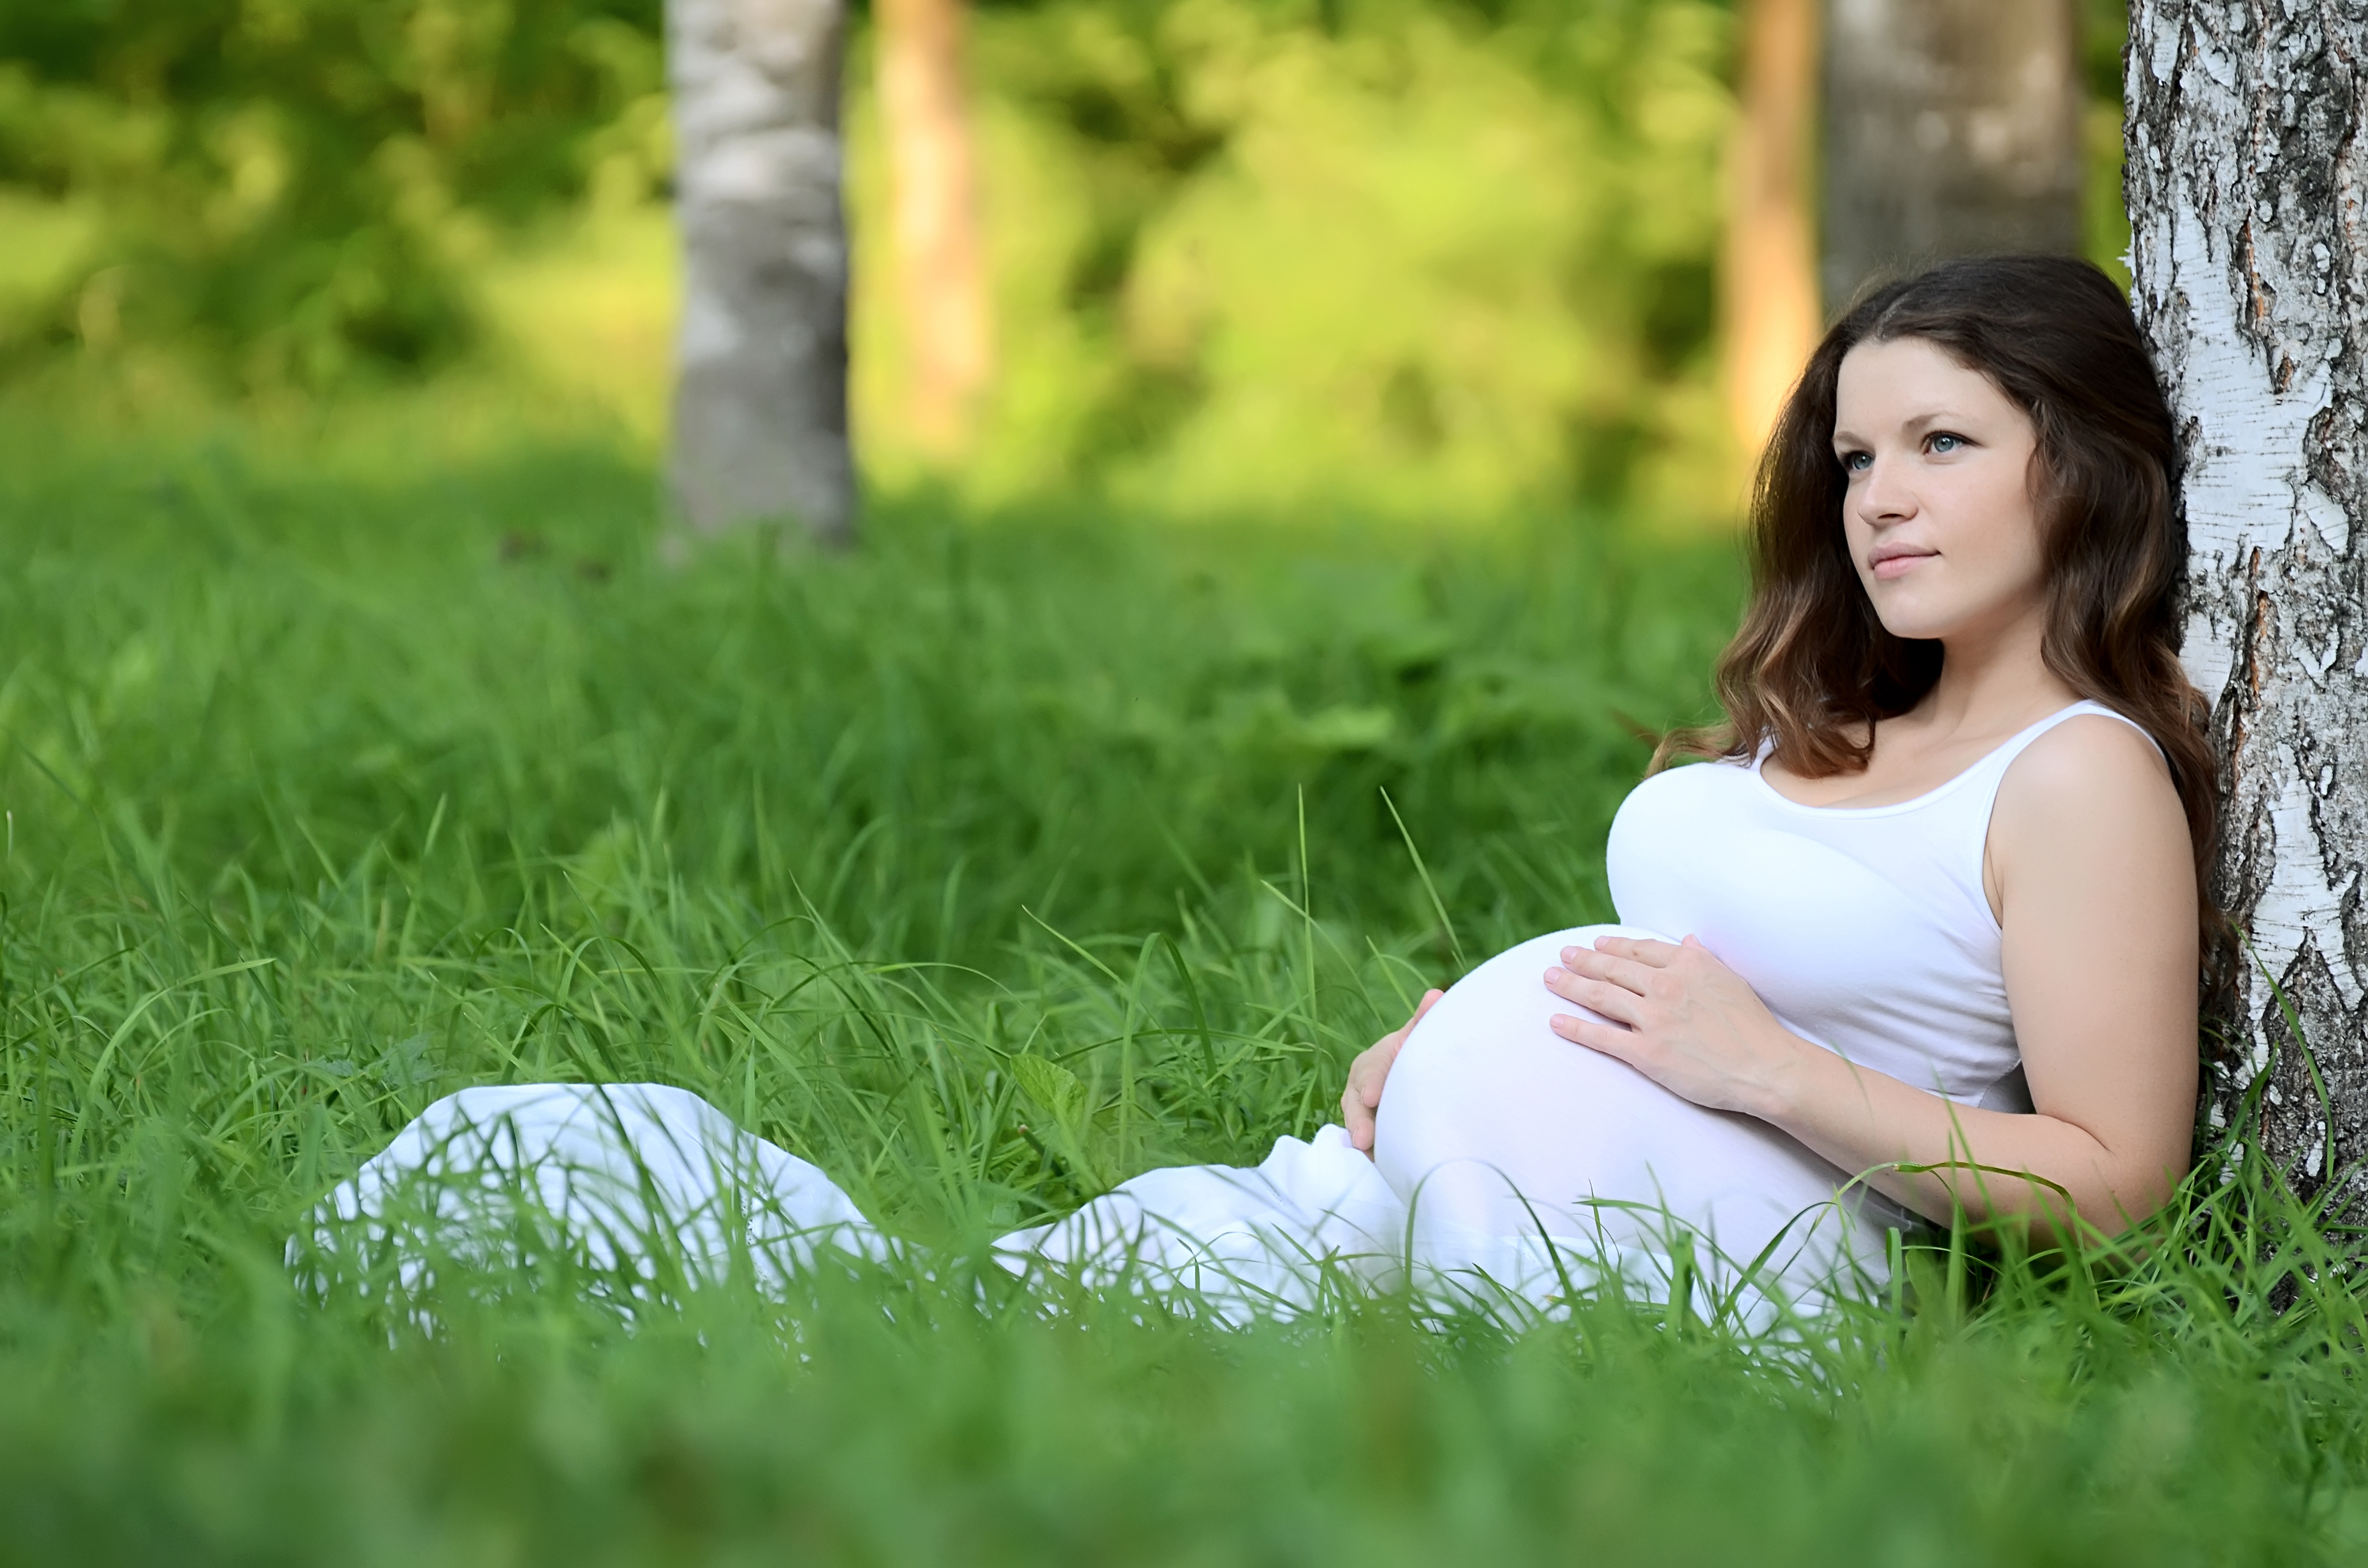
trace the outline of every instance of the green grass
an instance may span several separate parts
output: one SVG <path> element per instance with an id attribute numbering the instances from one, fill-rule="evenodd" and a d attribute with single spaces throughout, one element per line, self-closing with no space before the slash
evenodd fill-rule
<path id="1" fill-rule="evenodd" d="M 861 553 L 837 560 L 729 549 L 674 569 L 652 562 L 651 474 L 596 445 L 237 434 L 83 440 L 19 410 L 0 442 L 0 797 L 8 833 L 0 881 L 0 1562 L 2296 1562 L 2368 1549 L 2361 1313 L 2337 1246 L 2257 1168 L 2205 1176 L 2150 1258 L 2103 1275 L 1933 1250 L 1901 1293 L 1782 1358 L 1723 1328 L 1610 1303 L 1526 1331 L 1471 1319 L 1419 1328 L 1391 1301 L 1241 1334 L 1087 1301 L 1048 1321 L 964 1272 L 968 1247 L 1167 1160 L 1249 1160 L 1326 1119 L 1345 1059 L 1458 963 L 1543 928 L 1606 916 L 1600 836 L 1646 754 L 1634 730 L 1695 717 L 1739 590 L 1732 549 L 1568 517 L 1459 531 L 1271 519 L 1178 531 L 1089 509 L 963 517 L 922 497 L 881 505 Z M 438 1298 L 433 1333 L 356 1293 L 300 1291 L 280 1256 L 307 1205 L 434 1096 L 463 1084 L 546 1078 L 659 1079 L 689 1086 L 820 1165 L 942 1267 L 815 1282 L 792 1302 L 716 1285 L 626 1324 L 549 1265 Z M 1392 806 L 1454 924 L 1440 924 Z"/>

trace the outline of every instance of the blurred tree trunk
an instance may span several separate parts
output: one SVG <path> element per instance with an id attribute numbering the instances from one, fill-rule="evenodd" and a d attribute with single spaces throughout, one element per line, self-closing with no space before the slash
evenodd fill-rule
<path id="1" fill-rule="evenodd" d="M 1750 0 L 1745 10 L 1740 113 L 1729 158 L 1730 207 L 1721 278 L 1726 355 L 1726 396 L 1731 426 L 1743 448 L 1756 455 L 1818 337 L 1820 323 L 1810 172 L 1812 114 L 1815 98 L 1818 0 Z"/>
<path id="2" fill-rule="evenodd" d="M 2133 216 L 2134 302 L 2151 336 L 2182 434 L 2191 560 L 2185 657 L 2191 676 L 2213 704 L 2226 812 L 2216 892 L 2249 937 L 2251 959 L 2214 1007 L 2228 1047 L 2206 1076 L 2208 1115 L 2222 1126 L 2266 1074 L 2260 1140 L 2309 1188 L 2349 1166 L 2347 1199 L 2368 1195 L 2368 1051 L 2363 1051 L 2363 996 L 2368 988 L 2368 237 L 2360 222 L 2368 186 L 2368 88 L 2358 10 L 2274 0 L 2137 0 L 2126 60 L 2126 192 Z M 2288 1029 L 2273 982 L 2295 1012 L 2315 1063 Z"/>
<path id="3" fill-rule="evenodd" d="M 789 517 L 828 542 L 850 536 L 856 505 L 847 419 L 847 250 L 840 198 L 839 74 L 843 19 L 841 0 L 666 0 L 669 74 L 677 143 L 676 206 L 685 247 L 685 294 L 674 409 L 670 489 L 680 520 L 704 534 L 755 518 Z"/>
<path id="4" fill-rule="evenodd" d="M 1827 311 L 1837 313 L 1869 278 L 1945 256 L 1998 251 L 2078 252 L 2080 247 L 2082 151 L 2074 0 L 1828 0 L 1825 57 L 1825 225 L 1821 278 Z"/>
<path id="5" fill-rule="evenodd" d="M 923 448 L 940 456 L 957 453 L 967 440 L 974 402 L 991 372 L 990 331 L 978 222 L 974 154 L 963 82 L 963 0 L 877 0 L 879 94 L 885 122 L 892 181 L 893 238 L 905 325 L 913 429 Z"/>

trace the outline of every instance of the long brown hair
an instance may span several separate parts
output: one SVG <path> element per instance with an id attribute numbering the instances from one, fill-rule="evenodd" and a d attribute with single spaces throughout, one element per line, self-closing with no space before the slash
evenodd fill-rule
<path id="1" fill-rule="evenodd" d="M 1839 367 L 1855 346 L 1911 338 L 1929 341 L 1986 376 L 2032 421 L 2038 437 L 2039 497 L 2049 597 L 2043 655 L 2049 669 L 2075 691 L 2135 721 L 2160 745 L 2187 815 L 2211 950 L 2218 934 L 2207 891 L 2216 834 L 2216 761 L 2204 735 L 2209 708 L 2181 670 L 2179 600 L 2188 551 L 2177 499 L 2176 428 L 2133 315 L 2116 287 L 2092 264 L 2062 256 L 2008 256 L 1952 260 L 1865 295 L 1826 335 L 1784 407 L 1757 472 L 1750 525 L 1752 590 L 1740 629 L 1719 661 L 1715 684 L 1728 723 L 1665 737 L 1653 758 L 1655 771 L 1676 756 L 1747 758 L 1767 745 L 1783 768 L 1808 778 L 1863 769 L 1872 756 L 1874 722 L 1909 711 L 1933 687 L 1942 665 L 1939 642 L 1896 638 L 1881 625 L 1847 549 L 1841 518 L 1848 479 L 1832 448 Z"/>

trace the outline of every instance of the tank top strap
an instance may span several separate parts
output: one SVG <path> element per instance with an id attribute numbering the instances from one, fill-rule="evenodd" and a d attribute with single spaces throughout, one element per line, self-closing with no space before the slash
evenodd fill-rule
<path id="1" fill-rule="evenodd" d="M 2099 715 L 2124 722 L 2155 744 L 2142 725 L 2103 704 L 2083 699 L 2045 717 L 2004 742 L 1961 775 L 1961 786 L 1949 790 L 1945 795 L 1950 827 L 1941 830 L 1960 845 L 1961 874 L 1970 879 L 1966 886 L 1979 890 L 1989 824 L 2006 772 L 2029 746 L 2064 722 L 2086 715 Z M 1988 911 L 1987 892 L 1981 894 L 1983 910 Z"/>
<path id="2" fill-rule="evenodd" d="M 2160 745 L 2141 724 L 2109 706 L 2082 699 L 2038 721 L 2006 740 L 1944 783 L 1910 801 L 1878 807 L 1807 807 L 1783 797 L 1770 785 L 1766 788 L 1795 811 L 1805 811 L 1834 820 L 1863 819 L 1875 814 L 1941 812 L 1970 822 L 1985 835 L 1996 793 L 2010 766 L 2028 747 L 2061 723 L 2089 714 L 2111 718 L 2135 730 L 2162 756 Z M 1774 750 L 1772 739 L 1762 738 L 1744 771 L 1759 776 Z"/>
<path id="3" fill-rule="evenodd" d="M 2081 699 L 2051 714 L 2014 735 L 1975 765 L 1975 769 L 1991 772 L 1990 787 L 1993 792 L 2012 763 L 2032 744 L 2062 723 L 2088 714 L 2110 718 L 2131 727 L 2160 753 L 2159 745 L 2142 725 L 2111 707 L 2090 699 Z"/>

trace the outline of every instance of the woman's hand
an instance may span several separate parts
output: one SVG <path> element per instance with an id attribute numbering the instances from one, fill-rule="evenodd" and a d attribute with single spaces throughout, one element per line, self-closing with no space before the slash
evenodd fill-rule
<path id="1" fill-rule="evenodd" d="M 1370 1156 L 1374 1143 L 1377 1111 L 1388 1073 L 1410 1031 L 1442 996 L 1443 992 L 1434 988 L 1425 993 L 1408 1023 L 1384 1036 L 1353 1060 L 1341 1100 L 1345 1126 L 1353 1146 Z"/>
<path id="2" fill-rule="evenodd" d="M 1747 983 L 1690 935 L 1682 944 L 1614 937 L 1599 938 L 1595 948 L 1565 948 L 1562 967 L 1546 971 L 1544 983 L 1556 994 L 1628 1027 L 1622 1028 L 1567 1015 L 1554 1015 L 1551 1025 L 1561 1037 L 1626 1062 L 1671 1091 L 1700 1106 L 1774 1119 L 1785 1107 L 1804 1042 L 1782 1028 Z"/>

